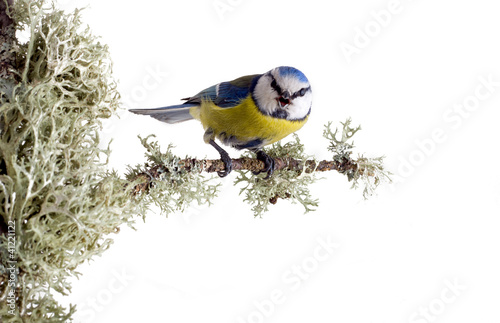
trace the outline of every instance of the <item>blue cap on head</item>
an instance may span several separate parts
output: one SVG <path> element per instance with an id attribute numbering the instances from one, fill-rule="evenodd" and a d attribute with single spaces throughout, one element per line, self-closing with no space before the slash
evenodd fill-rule
<path id="1" fill-rule="evenodd" d="M 302 72 L 297 69 L 293 67 L 285 66 L 279 66 L 278 69 L 281 76 L 284 76 L 291 75 L 301 81 L 301 82 L 308 83 L 308 79 L 307 78 Z"/>

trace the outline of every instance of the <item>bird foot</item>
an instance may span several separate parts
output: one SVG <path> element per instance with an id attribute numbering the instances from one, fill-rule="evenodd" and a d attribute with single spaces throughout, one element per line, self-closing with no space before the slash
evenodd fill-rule
<path id="1" fill-rule="evenodd" d="M 214 140 L 212 139 L 208 142 L 219 152 L 222 162 L 224 163 L 225 169 L 222 171 L 218 171 L 217 173 L 220 177 L 224 177 L 228 175 L 232 170 L 232 160 L 229 155 L 223 148 L 216 144 Z"/>
<path id="2" fill-rule="evenodd" d="M 262 170 L 255 172 L 253 172 L 254 176 L 264 172 L 268 172 L 265 178 L 263 179 L 267 179 L 271 177 L 274 171 L 275 162 L 273 158 L 268 155 L 262 150 L 258 150 L 257 152 L 256 150 L 257 159 L 263 162 L 265 166 Z"/>
<path id="3" fill-rule="evenodd" d="M 225 168 L 224 171 L 218 171 L 217 173 L 221 178 L 227 176 L 232 170 L 232 160 L 229 156 L 227 152 L 224 151 L 224 152 L 219 155 L 221 155 L 221 159 L 224 164 Z"/>

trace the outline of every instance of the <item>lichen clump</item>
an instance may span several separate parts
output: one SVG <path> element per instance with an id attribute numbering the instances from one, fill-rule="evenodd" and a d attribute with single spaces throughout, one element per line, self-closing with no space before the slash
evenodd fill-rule
<path id="1" fill-rule="evenodd" d="M 357 132 L 361 130 L 361 126 L 355 127 L 350 126 L 352 121 L 349 117 L 342 125 L 342 129 L 340 134 L 340 138 L 337 138 L 338 131 L 337 127 L 334 132 L 331 129 L 331 121 L 326 125 L 324 130 L 323 135 L 330 143 L 328 150 L 333 153 L 333 160 L 342 163 L 347 160 L 351 160 L 357 166 L 344 173 L 352 184 L 352 188 L 358 188 L 360 184 L 363 185 L 363 197 L 366 199 L 374 194 L 377 187 L 383 182 L 391 182 L 391 173 L 385 169 L 383 162 L 385 156 L 374 157 L 370 158 L 359 155 L 357 159 L 352 159 L 352 149 L 355 147 L 352 138 Z"/>
<path id="2" fill-rule="evenodd" d="M 253 176 L 247 172 L 237 171 L 239 175 L 234 184 L 243 183 L 244 187 L 240 190 L 240 194 L 245 194 L 245 201 L 252 205 L 252 210 L 255 216 L 262 216 L 269 208 L 271 204 L 276 204 L 279 199 L 287 199 L 294 203 L 300 203 L 304 208 L 306 213 L 315 209 L 318 205 L 318 200 L 313 198 L 308 187 L 319 179 L 316 174 L 316 168 L 312 169 L 305 167 L 305 163 L 308 159 L 313 160 L 312 165 L 318 165 L 317 161 L 310 156 L 305 155 L 304 148 L 297 135 L 293 134 L 293 140 L 283 145 L 278 142 L 265 149 L 271 157 L 290 158 L 299 161 L 303 164 L 292 169 L 286 168 L 275 171 L 274 176 L 267 180 L 263 180 L 260 176 Z M 332 160 L 338 166 L 337 170 L 342 174 L 346 175 L 348 179 L 352 184 L 352 188 L 358 188 L 361 184 L 363 188 L 363 197 L 366 199 L 374 193 L 376 189 L 383 181 L 390 182 L 391 173 L 385 170 L 383 163 L 384 157 L 367 158 L 362 155 L 355 159 L 351 157 L 354 146 L 352 138 L 362 127 L 351 127 L 351 119 L 347 119 L 342 125 L 340 133 L 338 128 L 332 131 L 330 121 L 325 127 L 323 135 L 329 142 L 328 150 L 333 153 Z"/>
<path id="3" fill-rule="evenodd" d="M 195 164 L 189 170 L 180 166 L 181 158 L 173 154 L 173 146 L 169 145 L 166 151 L 162 152 L 157 141 L 153 141 L 154 135 L 151 135 L 145 138 L 138 137 L 146 150 L 145 156 L 146 158 L 146 163 L 142 165 L 137 165 L 134 167 L 129 167 L 126 177 L 129 182 L 135 184 L 135 199 L 138 203 L 140 207 L 140 213 L 144 219 L 147 210 L 153 205 L 159 208 L 162 213 L 167 215 L 177 211 L 185 211 L 187 207 L 196 201 L 198 205 L 211 204 L 212 199 L 216 197 L 220 184 L 209 184 L 213 177 L 205 178 L 201 173 L 201 168 Z M 142 187 L 144 182 L 148 182 L 147 187 Z M 149 177 L 154 180 L 144 179 L 142 177 Z M 189 156 L 184 159 L 191 159 Z"/>
<path id="4" fill-rule="evenodd" d="M 18 43 L 13 54 L 20 67 L 17 76 L 18 80 L 10 88 L 2 87 L 0 113 L 0 222 L 2 228 L 0 238 L 0 317 L 2 322 L 32 321 L 36 322 L 67 321 L 76 308 L 63 309 L 53 298 L 54 291 L 66 295 L 72 290 L 67 278 L 78 275 L 76 267 L 107 249 L 112 241 L 106 235 L 118 231 L 120 224 L 131 223 L 131 216 L 136 213 L 136 207 L 126 189 L 126 182 L 106 169 L 106 155 L 110 152 L 98 148 L 101 120 L 110 117 L 118 107 L 119 99 L 115 81 L 111 78 L 111 63 L 107 47 L 82 26 L 78 10 L 68 15 L 42 1 L 17 0 L 13 9 L 16 30 L 29 32 L 29 41 L 23 44 Z"/>
<path id="5" fill-rule="evenodd" d="M 251 172 L 243 171 L 237 171 L 239 174 L 235 181 L 235 185 L 241 183 L 245 186 L 241 189 L 240 194 L 245 194 L 245 201 L 252 205 L 252 210 L 255 216 L 261 217 L 264 213 L 268 211 L 270 206 L 277 203 L 278 199 L 287 199 L 293 203 L 300 203 L 304 208 L 306 213 L 313 210 L 318 206 L 318 199 L 313 199 L 308 186 L 318 180 L 316 172 L 306 172 L 304 167 L 302 170 L 292 170 L 286 169 L 276 170 L 270 179 L 263 179 L 263 175 L 255 176 Z M 271 157 L 291 158 L 305 162 L 309 157 L 304 152 L 304 147 L 298 136 L 294 133 L 293 140 L 285 144 L 278 142 L 273 144 L 266 149 L 266 153 Z"/>

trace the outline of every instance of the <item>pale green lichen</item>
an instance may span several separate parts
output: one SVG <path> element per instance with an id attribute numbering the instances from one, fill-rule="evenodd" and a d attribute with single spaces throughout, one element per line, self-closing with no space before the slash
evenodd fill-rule
<path id="1" fill-rule="evenodd" d="M 358 188 L 361 181 L 363 188 L 363 197 L 366 199 L 373 194 L 378 186 L 384 181 L 391 182 L 391 173 L 385 170 L 383 163 L 384 156 L 372 158 L 367 158 L 361 155 L 356 159 L 352 160 L 351 154 L 354 147 L 354 143 L 351 139 L 361 128 L 360 126 L 356 127 L 351 127 L 351 118 L 342 123 L 342 130 L 340 135 L 340 139 L 337 139 L 338 129 L 336 128 L 334 132 L 331 129 L 331 121 L 326 125 L 323 134 L 326 139 L 330 141 L 329 149 L 333 154 L 333 160 L 343 164 L 350 159 L 357 167 L 350 168 L 344 173 L 348 178 L 348 180 L 353 182 L 352 188 Z"/>
<path id="2" fill-rule="evenodd" d="M 383 182 L 392 182 L 391 177 L 392 173 L 386 170 L 383 162 L 384 156 L 369 158 L 367 158 L 361 155 L 355 160 L 358 166 L 358 171 L 354 174 L 353 181 L 353 188 L 359 188 L 359 182 L 361 182 L 363 187 L 363 197 L 366 199 L 374 194 L 378 186 Z"/>
<path id="3" fill-rule="evenodd" d="M 42 1 L 16 0 L 14 10 L 17 31 L 28 30 L 30 37 L 27 43 L 18 45 L 15 54 L 23 69 L 17 72 L 21 81 L 9 89 L 2 88 L 0 116 L 3 125 L 0 135 L 0 220 L 4 232 L 7 224 L 15 228 L 15 245 L 11 248 L 6 233 L 0 235 L 1 262 L 0 267 L 0 316 L 2 322 L 66 322 L 75 311 L 75 307 L 63 308 L 54 299 L 54 292 L 66 295 L 71 292 L 70 276 L 78 276 L 77 266 L 106 250 L 113 241 L 107 235 L 116 232 L 122 224 L 132 224 L 132 216 L 137 213 L 137 206 L 130 198 L 127 182 L 107 170 L 105 157 L 110 151 L 98 149 L 101 119 L 110 117 L 118 107 L 119 99 L 115 82 L 111 76 L 111 64 L 107 47 L 91 34 L 88 28 L 82 28 L 78 11 L 68 15 Z"/>
<path id="4" fill-rule="evenodd" d="M 254 176 L 251 172 L 243 171 L 236 171 L 240 174 L 235 181 L 235 185 L 241 183 L 245 186 L 240 190 L 240 194 L 245 193 L 245 201 L 252 205 L 252 210 L 255 216 L 261 216 L 269 210 L 269 206 L 276 203 L 279 198 L 288 199 L 293 203 L 300 203 L 304 208 L 306 213 L 315 209 L 318 205 L 318 200 L 312 198 L 309 189 L 309 185 L 317 181 L 317 177 L 315 172 L 305 172 L 304 166 L 301 171 L 284 169 L 274 171 L 273 176 L 268 179 L 263 179 L 264 175 Z M 293 140 L 283 145 L 279 142 L 275 143 L 266 149 L 266 153 L 271 157 L 291 158 L 302 161 L 306 161 L 310 156 L 305 155 L 303 145 L 300 141 L 298 136 L 294 133 Z"/>
<path id="5" fill-rule="evenodd" d="M 252 210 L 255 216 L 261 216 L 269 210 L 269 206 L 276 203 L 278 198 L 288 199 L 293 203 L 300 203 L 308 213 L 318 206 L 318 200 L 312 198 L 308 187 L 319 179 L 313 169 L 308 169 L 302 165 L 291 170 L 286 168 L 277 170 L 271 178 L 265 180 L 260 176 L 255 176 L 245 171 L 237 171 L 239 175 L 236 180 L 235 184 L 241 183 L 245 186 L 241 189 L 240 194 L 245 194 L 245 201 L 252 205 Z M 330 121 L 325 127 L 323 134 L 330 143 L 328 148 L 333 154 L 332 159 L 339 172 L 347 176 L 348 180 L 353 182 L 352 188 L 358 188 L 361 183 L 363 186 L 363 196 L 366 200 L 383 181 L 391 181 L 389 172 L 385 170 L 383 163 L 383 157 L 367 158 L 361 155 L 356 160 L 351 157 L 354 146 L 353 137 L 362 127 L 351 127 L 351 118 L 342 123 L 340 134 L 338 129 L 332 130 Z M 294 140 L 283 145 L 278 142 L 265 150 L 271 157 L 290 158 L 304 162 L 311 157 L 304 154 L 304 147 L 300 142 L 298 136 L 294 134 Z M 318 165 L 316 160 L 313 165 Z"/>
<path id="6" fill-rule="evenodd" d="M 205 178 L 201 173 L 201 169 L 195 165 L 189 170 L 178 165 L 182 159 L 172 153 L 173 146 L 170 144 L 165 152 L 161 152 L 158 142 L 149 140 L 155 135 L 151 135 L 145 138 L 139 137 L 143 146 L 146 148 L 146 158 L 147 162 L 143 165 L 138 165 L 134 168 L 130 167 L 126 176 L 128 180 L 135 181 L 139 175 L 151 176 L 152 180 L 147 191 L 141 192 L 135 198 L 139 201 L 142 209 L 141 215 L 144 217 L 151 204 L 153 204 L 160 208 L 161 212 L 166 215 L 178 211 L 183 211 L 192 203 L 196 201 L 198 205 L 206 204 L 210 205 L 213 198 L 217 196 L 217 191 L 220 184 L 213 185 L 208 182 L 213 178 Z M 155 174 L 147 174 L 154 170 Z M 190 157 L 186 157 L 183 159 L 190 159 Z"/>
<path id="7" fill-rule="evenodd" d="M 351 151 L 354 147 L 354 142 L 348 142 L 357 132 L 361 130 L 361 127 L 359 126 L 355 128 L 350 127 L 351 119 L 349 118 L 343 124 L 341 121 L 342 127 L 342 131 L 340 135 L 340 139 L 337 139 L 338 128 L 337 127 L 333 133 L 331 129 L 332 122 L 328 122 L 322 135 L 331 142 L 327 149 L 334 153 L 333 160 L 340 162 L 342 162 L 350 158 L 352 151 Z"/>

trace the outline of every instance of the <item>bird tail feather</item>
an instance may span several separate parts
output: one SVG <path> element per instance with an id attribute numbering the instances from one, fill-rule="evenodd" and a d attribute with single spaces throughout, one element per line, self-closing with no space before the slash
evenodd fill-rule
<path id="1" fill-rule="evenodd" d="M 129 111 L 136 114 L 147 115 L 160 121 L 172 124 L 189 120 L 194 118 L 190 113 L 190 108 L 199 105 L 197 104 L 184 103 L 184 104 L 170 106 L 152 109 L 130 109 Z"/>

